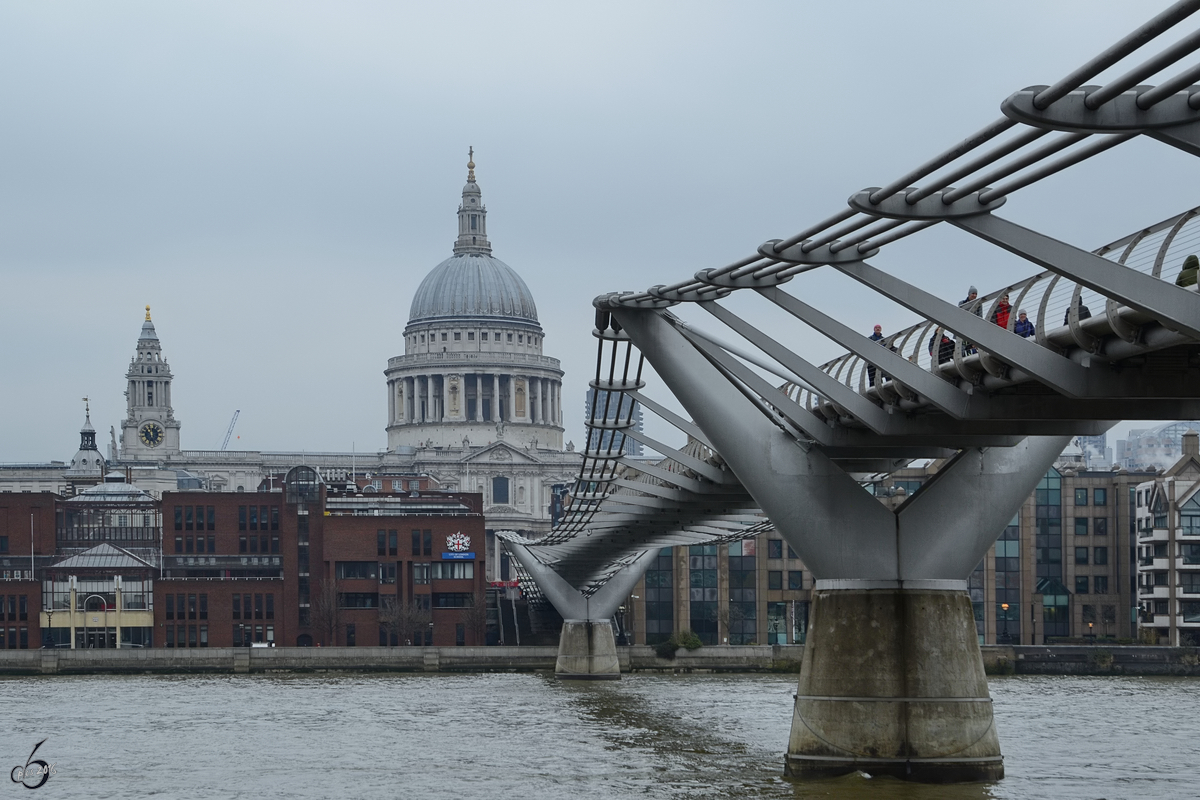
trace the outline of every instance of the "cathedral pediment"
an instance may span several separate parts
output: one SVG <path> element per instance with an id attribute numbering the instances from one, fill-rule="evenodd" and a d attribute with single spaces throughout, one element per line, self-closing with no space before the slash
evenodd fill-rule
<path id="1" fill-rule="evenodd" d="M 473 464 L 481 463 L 486 464 L 536 464 L 541 463 L 539 459 L 534 458 L 529 452 L 521 448 L 514 447 L 504 442 L 496 442 L 471 453 L 462 459 L 462 463 Z"/>

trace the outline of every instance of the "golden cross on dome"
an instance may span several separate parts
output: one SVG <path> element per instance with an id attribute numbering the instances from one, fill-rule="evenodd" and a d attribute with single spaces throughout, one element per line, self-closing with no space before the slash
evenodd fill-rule
<path id="1" fill-rule="evenodd" d="M 468 175 L 468 181 L 472 182 L 475 181 L 474 169 L 475 165 L 473 161 L 473 146 L 469 148 Z"/>
<path id="2" fill-rule="evenodd" d="M 149 304 L 145 306 L 146 312 L 146 318 L 145 316 L 146 321 L 151 321 L 150 308 Z"/>

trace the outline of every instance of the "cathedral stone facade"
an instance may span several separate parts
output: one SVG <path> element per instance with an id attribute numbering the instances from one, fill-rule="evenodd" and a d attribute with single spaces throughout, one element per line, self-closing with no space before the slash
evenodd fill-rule
<path id="1" fill-rule="evenodd" d="M 569 443 L 564 451 L 562 419 L 562 371 L 558 360 L 543 354 L 544 336 L 530 289 L 513 269 L 492 255 L 486 227 L 486 212 L 471 160 L 458 214 L 458 236 L 451 256 L 428 273 L 416 292 L 403 336 L 404 354 L 390 359 L 385 370 L 388 416 L 386 449 L 371 453 L 264 452 L 185 449 L 173 403 L 178 399 L 186 408 L 187 398 L 172 398 L 172 375 L 148 309 L 125 377 L 127 416 L 111 432 L 108 459 L 101 458 L 89 417 L 84 420 L 80 449 L 70 463 L 58 462 L 0 466 L 0 491 L 50 491 L 70 496 L 99 481 L 102 470 L 120 470 L 153 496 L 174 489 L 243 492 L 279 490 L 279 479 L 295 465 L 315 468 L 325 481 L 366 493 L 411 491 L 412 487 L 481 493 L 487 534 L 487 566 L 491 580 L 506 577 L 505 558 L 497 549 L 493 530 L 517 530 L 533 537 L 552 527 L 551 507 L 556 488 L 568 485 L 575 479 L 580 458 Z"/>

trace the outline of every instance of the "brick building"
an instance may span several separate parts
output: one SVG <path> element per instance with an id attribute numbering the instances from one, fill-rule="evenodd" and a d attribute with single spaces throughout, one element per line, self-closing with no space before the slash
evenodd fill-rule
<path id="1" fill-rule="evenodd" d="M 483 502 L 478 494 L 422 491 L 416 479 L 389 493 L 371 484 L 328 485 L 309 467 L 297 467 L 267 490 L 253 493 L 164 492 L 160 502 L 115 475 L 69 499 L 52 493 L 0 493 L 0 648 L 71 647 L 189 647 L 435 644 L 441 646 L 484 644 L 486 634 Z"/>

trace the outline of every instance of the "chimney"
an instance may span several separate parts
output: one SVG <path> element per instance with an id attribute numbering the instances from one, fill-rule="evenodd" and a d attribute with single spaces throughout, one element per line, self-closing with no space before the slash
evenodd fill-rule
<path id="1" fill-rule="evenodd" d="M 1189 429 L 1182 435 L 1182 451 L 1183 455 L 1187 455 L 1200 456 L 1200 435 L 1195 430 Z"/>

